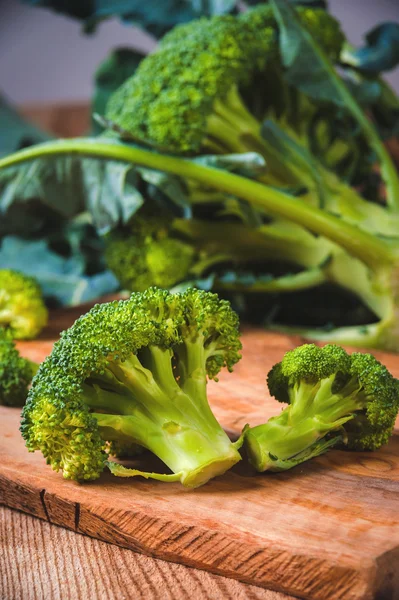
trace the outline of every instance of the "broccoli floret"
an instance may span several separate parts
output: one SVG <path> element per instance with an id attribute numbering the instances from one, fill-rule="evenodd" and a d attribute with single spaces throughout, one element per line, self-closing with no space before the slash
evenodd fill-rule
<path id="1" fill-rule="evenodd" d="M 20 356 L 14 342 L 10 331 L 0 327 L 0 404 L 8 406 L 15 406 L 19 407 L 24 405 L 28 394 L 28 388 L 35 373 L 37 371 L 38 365 Z"/>
<path id="2" fill-rule="evenodd" d="M 331 447 L 339 445 L 350 450 L 375 450 L 389 441 L 399 409 L 399 383 L 379 361 L 369 354 L 357 353 L 349 354 L 339 346 L 329 345 L 321 348 L 311 344 L 305 344 L 285 354 L 284 359 L 270 370 L 267 380 L 270 393 L 279 401 L 290 404 L 277 416 L 272 418 L 266 423 L 248 430 L 246 434 L 246 446 L 251 463 L 259 471 L 279 471 L 288 469 L 326 451 Z"/>
<path id="3" fill-rule="evenodd" d="M 206 391 L 207 378 L 216 380 L 221 369 L 225 367 L 230 371 L 240 358 L 238 318 L 227 302 L 221 300 L 214 294 L 193 289 L 174 295 L 155 287 L 144 292 L 132 294 L 128 300 L 97 305 L 60 336 L 50 356 L 42 363 L 32 385 L 23 413 L 21 432 L 30 451 L 40 450 L 54 470 L 62 469 L 65 478 L 78 480 L 97 479 L 107 464 L 115 475 L 128 476 L 140 475 L 168 481 L 181 481 L 186 487 L 195 487 L 224 472 L 241 459 L 238 450 L 243 440 L 232 444 L 209 408 Z M 115 442 L 120 450 L 136 444 L 151 451 L 171 469 L 173 475 L 160 475 L 138 471 L 107 461 L 108 444 Z"/>
<path id="4" fill-rule="evenodd" d="M 48 312 L 43 300 L 41 289 L 35 279 L 22 273 L 15 271 L 4 269 L 0 271 L 0 326 L 7 327 L 11 329 L 15 339 L 31 339 L 36 337 L 47 323 L 48 317 Z"/>
<path id="5" fill-rule="evenodd" d="M 105 248 L 105 259 L 108 266 L 113 272 L 123 287 L 130 291 L 143 291 L 152 286 L 157 286 L 163 288 L 170 288 L 186 278 L 194 258 L 194 248 L 180 240 L 169 237 L 167 220 L 161 217 L 139 216 L 134 218 L 128 230 L 124 232 L 113 232 L 107 236 Z"/>
<path id="6" fill-rule="evenodd" d="M 175 27 L 161 42 L 158 49 L 143 60 L 134 75 L 130 78 L 113 94 L 107 106 L 106 117 L 123 132 L 160 149 L 181 153 L 197 152 L 206 147 L 219 152 L 244 152 L 250 150 L 262 151 L 263 141 L 260 132 L 260 123 L 247 108 L 240 94 L 240 88 L 257 87 L 267 65 L 278 60 L 277 29 L 271 6 L 260 6 L 240 16 L 216 16 L 210 19 L 204 18 Z M 336 21 L 327 13 L 320 9 L 298 8 L 298 15 L 304 25 L 325 45 L 325 49 L 336 58 L 343 43 L 343 36 Z"/>

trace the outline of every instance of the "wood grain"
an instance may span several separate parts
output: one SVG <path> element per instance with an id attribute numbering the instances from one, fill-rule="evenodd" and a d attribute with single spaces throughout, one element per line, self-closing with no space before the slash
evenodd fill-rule
<path id="1" fill-rule="evenodd" d="M 194 569 L 148 557 L 63 529 L 16 511 L 0 507 L 0 538 L 1 542 L 0 567 L 0 599 L 5 600 L 84 600 L 186 600 L 192 598 L 204 600 L 291 600 L 288 596 Z"/>
<path id="2" fill-rule="evenodd" d="M 397 509 L 399 496 L 399 436 L 394 436 L 390 444 L 376 453 L 349 453 L 335 451 L 287 473 L 256 476 L 243 460 L 233 471 L 197 490 L 188 492 L 179 485 L 141 480 L 120 480 L 105 472 L 99 481 L 83 485 L 64 480 L 45 465 L 42 455 L 27 453 L 18 432 L 19 410 L 2 407 L 0 414 L 3 436 L 0 440 L 0 502 L 69 529 L 172 562 L 177 562 L 301 597 L 321 600 L 344 599 L 399 598 L 399 518 Z M 265 375 L 269 367 L 300 340 L 255 330 L 247 330 L 243 336 L 243 358 L 233 374 L 225 374 L 219 383 L 209 384 L 209 393 L 216 415 L 227 429 L 238 432 L 247 421 L 255 425 L 281 410 L 266 394 Z M 77 309 L 58 314 L 41 341 L 19 343 L 22 354 L 39 361 L 51 350 L 54 336 L 79 314 Z M 379 355 L 395 374 L 399 375 L 399 357 Z"/>

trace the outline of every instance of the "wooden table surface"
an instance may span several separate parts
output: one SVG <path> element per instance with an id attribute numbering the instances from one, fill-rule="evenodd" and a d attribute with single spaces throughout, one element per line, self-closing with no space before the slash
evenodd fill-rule
<path id="1" fill-rule="evenodd" d="M 288 596 L 194 569 L 152 558 L 69 531 L 23 513 L 0 506 L 0 600 L 181 600 L 185 599 L 200 600 L 291 600 Z"/>
<path id="2" fill-rule="evenodd" d="M 19 512 L 0 506 L 0 600 L 154 600 L 160 598 L 164 600 L 182 600 L 188 598 L 192 600 L 290 600 L 289 596 L 190 568 L 141 555 L 135 552 L 80 535 Z M 60 136 L 72 136 L 81 134 L 87 124 L 89 112 L 87 104 L 77 104 L 73 106 L 29 107 L 22 112 L 39 125 Z"/>

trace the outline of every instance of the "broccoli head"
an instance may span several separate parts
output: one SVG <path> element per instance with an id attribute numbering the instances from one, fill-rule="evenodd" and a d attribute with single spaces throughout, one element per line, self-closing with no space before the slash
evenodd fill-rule
<path id="1" fill-rule="evenodd" d="M 62 334 L 49 357 L 42 363 L 32 385 L 23 413 L 21 432 L 30 451 L 41 450 L 54 471 L 62 469 L 65 478 L 79 480 L 98 479 L 106 464 L 115 475 L 126 476 L 140 475 L 162 480 L 181 481 L 186 487 L 195 487 L 224 472 L 241 459 L 237 449 L 243 441 L 232 443 L 218 423 L 209 406 L 206 393 L 207 379 L 216 379 L 222 367 L 231 370 L 240 357 L 238 318 L 227 302 L 219 299 L 216 294 L 192 289 L 173 295 L 164 290 L 151 288 L 142 293 L 135 293 L 127 300 L 97 305 L 77 320 L 73 326 Z M 131 469 L 107 460 L 107 452 L 130 453 L 136 444 L 151 451 L 171 469 L 172 475 L 148 473 Z"/>
<path id="2" fill-rule="evenodd" d="M 33 376 L 37 370 L 38 365 L 20 356 L 19 352 L 16 348 L 10 331 L 0 327 L 0 404 L 8 406 L 23 406 L 26 400 L 28 393 L 28 387 L 30 384 Z"/>
<path id="3" fill-rule="evenodd" d="M 240 88 L 259 87 L 259 82 L 267 66 L 278 61 L 277 27 L 270 5 L 262 5 L 239 16 L 216 16 L 197 20 L 176 27 L 163 38 L 157 50 L 142 61 L 134 75 L 125 81 L 111 97 L 106 110 L 106 118 L 127 135 L 161 149 L 179 153 L 195 153 L 205 147 L 217 152 L 244 152 L 250 150 L 261 151 L 263 142 L 260 133 L 260 123 L 249 111 L 240 94 Z M 326 51 L 336 59 L 344 39 L 337 23 L 329 14 L 320 9 L 298 8 L 298 15 L 302 22 L 322 43 Z"/>
<path id="4" fill-rule="evenodd" d="M 333 446 L 339 445 L 350 450 L 375 450 L 387 443 L 392 432 L 399 407 L 399 383 L 379 361 L 369 354 L 357 353 L 349 354 L 339 346 L 329 345 L 321 348 L 311 344 L 305 344 L 285 354 L 284 359 L 270 370 L 267 381 L 270 392 L 277 400 L 289 404 L 278 416 L 272 418 L 266 423 L 248 430 L 246 437 L 247 449 L 251 462 L 258 471 L 272 470 L 276 471 L 288 469 L 326 451 Z"/>
<path id="5" fill-rule="evenodd" d="M 0 271 L 0 326 L 10 328 L 15 339 L 31 339 L 36 337 L 47 323 L 48 317 L 48 312 L 43 300 L 41 290 L 35 279 L 17 271 L 4 269 Z"/>
<path id="6" fill-rule="evenodd" d="M 188 244 L 169 236 L 168 225 L 163 217 L 144 217 L 136 216 L 128 230 L 124 232 L 113 232 L 106 237 L 105 258 L 107 264 L 124 288 L 131 291 L 143 291 L 149 287 L 156 286 L 163 288 L 169 288 L 182 281 L 186 278 L 194 258 L 194 248 Z"/>

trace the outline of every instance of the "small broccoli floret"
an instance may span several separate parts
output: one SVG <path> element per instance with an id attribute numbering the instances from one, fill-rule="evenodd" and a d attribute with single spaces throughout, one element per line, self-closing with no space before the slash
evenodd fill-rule
<path id="1" fill-rule="evenodd" d="M 28 388 L 33 376 L 37 370 L 38 365 L 24 358 L 22 358 L 16 348 L 10 331 L 0 327 L 0 404 L 8 406 L 23 406 L 26 400 L 28 393 Z"/>
<path id="2" fill-rule="evenodd" d="M 41 290 L 35 279 L 19 272 L 5 269 L 0 271 L 0 326 L 11 328 L 14 339 L 30 339 L 35 338 L 46 324 L 48 319 L 48 312 L 44 303 Z"/>
<path id="3" fill-rule="evenodd" d="M 136 217 L 128 231 L 111 233 L 106 239 L 105 258 L 108 266 L 113 272 L 124 288 L 130 291 L 143 291 L 148 288 L 154 286 L 169 288 L 182 281 L 186 278 L 194 258 L 194 248 L 180 240 L 169 237 L 168 227 L 164 218 Z"/>
<path id="4" fill-rule="evenodd" d="M 98 478 L 107 463 L 113 473 L 124 477 L 138 475 L 169 481 L 181 481 L 186 487 L 195 487 L 224 472 L 240 460 L 238 449 L 242 442 L 231 443 L 209 407 L 206 391 L 207 378 L 215 379 L 224 366 L 230 371 L 240 358 L 238 319 L 228 302 L 221 300 L 214 294 L 193 289 L 174 295 L 156 288 L 149 288 L 146 292 L 132 294 L 128 300 L 97 305 L 60 336 L 51 354 L 42 364 L 34 380 L 23 414 L 21 432 L 30 451 L 40 450 L 54 470 L 62 469 L 65 478 L 81 480 Z M 141 472 L 107 461 L 108 452 L 119 452 L 137 445 L 151 451 L 171 469 L 172 475 Z"/>
<path id="5" fill-rule="evenodd" d="M 312 344 L 306 344 L 286 353 L 282 361 L 273 367 L 268 375 L 268 384 L 270 392 L 277 400 L 290 403 L 279 416 L 273 417 L 266 423 L 248 430 L 246 436 L 246 445 L 251 462 L 258 471 L 279 471 L 288 469 L 326 451 L 331 447 L 339 445 L 351 450 L 375 450 L 387 443 L 392 432 L 399 407 L 399 383 L 382 364 L 369 354 L 355 353 L 351 355 L 338 346 L 330 345 L 320 348 Z"/>
<path id="6" fill-rule="evenodd" d="M 277 26 L 270 6 L 260 6 L 240 16 L 216 16 L 210 19 L 204 18 L 178 26 L 165 36 L 158 49 L 143 60 L 134 75 L 126 81 L 112 96 L 107 107 L 106 115 L 109 120 L 127 134 L 158 148 L 180 153 L 190 153 L 197 152 L 206 147 L 218 152 L 244 152 L 250 150 L 262 151 L 263 142 L 260 133 L 260 123 L 249 111 L 240 94 L 240 88 L 258 87 L 266 66 L 278 60 Z M 299 9 L 297 14 L 306 27 L 325 43 L 325 49 L 336 58 L 344 39 L 336 21 L 322 9 Z"/>

